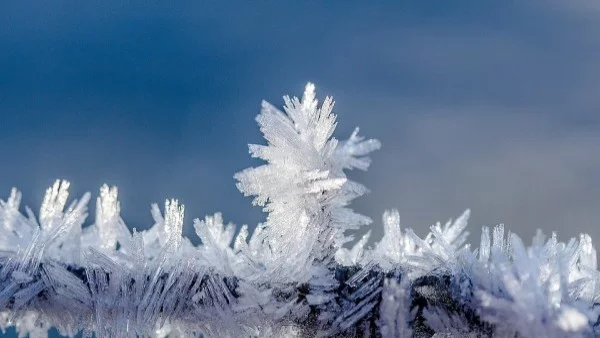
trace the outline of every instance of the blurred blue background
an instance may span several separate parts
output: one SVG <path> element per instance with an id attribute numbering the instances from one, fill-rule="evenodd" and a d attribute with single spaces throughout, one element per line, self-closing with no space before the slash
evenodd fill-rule
<path id="1" fill-rule="evenodd" d="M 373 155 L 373 164 L 368 173 L 352 172 L 351 177 L 366 184 L 372 192 L 354 203 L 355 209 L 374 219 L 374 239 L 380 237 L 380 215 L 386 208 L 399 208 L 403 225 L 424 234 L 432 223 L 458 216 L 467 206 L 473 210 L 470 241 L 477 244 L 481 226 L 502 223 L 528 241 L 537 228 L 557 232 L 563 241 L 584 231 L 600 240 L 600 113 L 600 34 L 600 5 L 595 1 L 444 1 L 383 3 L 343 2 L 229 2 L 97 1 L 0 1 L 0 189 L 6 197 L 13 185 L 24 193 L 24 203 L 38 209 L 45 189 L 58 177 L 71 181 L 74 197 L 99 188 L 102 183 L 119 186 L 123 217 L 130 227 L 144 229 L 151 225 L 150 203 L 177 196 L 186 206 L 185 233 L 193 237 L 192 219 L 220 210 L 227 221 L 254 226 L 265 216 L 236 190 L 232 174 L 257 163 L 249 158 L 246 143 L 263 143 L 254 119 L 263 98 L 281 107 L 284 94 L 301 95 L 306 81 L 315 81 L 319 96 L 334 95 L 339 122 L 336 136 L 345 139 L 356 125 L 365 136 L 380 138 L 384 148 Z"/>

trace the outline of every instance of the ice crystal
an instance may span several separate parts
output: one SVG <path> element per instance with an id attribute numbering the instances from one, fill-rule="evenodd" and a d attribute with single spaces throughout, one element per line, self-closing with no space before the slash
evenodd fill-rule
<path id="1" fill-rule="evenodd" d="M 600 280 L 595 249 L 588 234 L 562 244 L 554 234 L 547 240 L 540 230 L 529 247 L 514 233 L 506 233 L 503 225 L 483 229 L 478 250 L 466 244 L 469 209 L 455 220 L 433 225 L 424 239 L 401 227 L 398 210 L 385 211 L 382 219 L 384 237 L 369 247 L 370 230 L 350 248 L 351 231 L 371 223 L 370 219 L 348 208 L 352 200 L 368 192 L 364 186 L 347 178 L 348 169 L 366 170 L 371 162 L 367 155 L 381 146 L 377 140 L 364 140 L 356 129 L 345 142 L 333 138 L 336 122 L 333 100 L 328 97 L 319 105 L 313 84 L 308 84 L 301 99 L 286 97 L 283 111 L 264 101 L 257 120 L 267 145 L 249 145 L 250 154 L 265 161 L 261 166 L 246 169 L 235 175 L 239 190 L 267 213 L 266 222 L 257 225 L 251 237 L 245 224 L 239 231 L 219 213 L 192 222 L 202 244 L 196 247 L 182 235 L 185 208 L 176 200 L 167 200 L 162 212 L 156 203 L 150 208 L 155 224 L 146 231 L 130 231 L 121 217 L 117 188 L 103 185 L 97 200 L 94 224 L 83 228 L 90 194 L 67 205 L 69 182 L 57 181 L 46 193 L 38 217 L 28 208 L 21 214 L 21 194 L 14 188 L 5 202 L 0 200 L 0 329 L 15 326 L 20 336 L 45 337 L 52 326 L 65 335 L 129 336 L 170 337 L 206 336 L 213 337 L 327 337 L 331 336 L 432 337 L 591 337 L 600 335 Z"/>

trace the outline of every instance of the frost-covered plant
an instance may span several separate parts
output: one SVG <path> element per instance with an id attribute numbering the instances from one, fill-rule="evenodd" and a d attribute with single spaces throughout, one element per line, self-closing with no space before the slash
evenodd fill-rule
<path id="1" fill-rule="evenodd" d="M 319 107 L 313 84 L 308 84 L 302 99 L 285 97 L 284 112 L 264 101 L 257 120 L 268 144 L 250 146 L 250 154 L 267 162 L 234 175 L 239 189 L 267 212 L 266 222 L 258 225 L 251 237 L 245 225 L 235 237 L 235 225 L 224 223 L 221 213 L 194 220 L 194 227 L 203 244 L 196 247 L 182 235 L 185 208 L 175 200 L 166 201 L 163 214 L 155 204 L 151 207 L 155 223 L 149 230 L 131 233 L 121 218 L 116 187 L 102 186 L 97 202 L 95 224 L 83 228 L 89 194 L 67 206 L 69 182 L 59 181 L 48 189 L 37 218 L 29 208 L 20 213 L 20 193 L 13 188 L 8 199 L 0 202 L 0 327 L 16 326 L 20 336 L 46 336 L 50 326 L 67 335 L 127 336 L 184 337 L 199 335 L 221 337 L 341 336 L 360 337 L 591 337 L 599 335 L 600 281 L 595 251 L 588 235 L 561 244 L 554 235 L 547 241 L 540 231 L 529 248 L 514 234 L 505 235 L 503 226 L 483 230 L 479 250 L 466 245 L 468 210 L 454 221 L 432 226 L 430 234 L 421 239 L 410 228 L 402 232 L 398 210 L 386 211 L 383 216 L 384 237 L 368 248 L 368 233 L 351 248 L 344 247 L 352 238 L 347 232 L 372 223 L 370 219 L 347 208 L 350 202 L 367 191 L 365 187 L 348 179 L 345 172 L 354 168 L 366 170 L 370 163 L 366 155 L 380 147 L 379 141 L 360 138 L 357 130 L 344 142 L 332 137 L 336 125 L 332 98 L 327 98 Z"/>

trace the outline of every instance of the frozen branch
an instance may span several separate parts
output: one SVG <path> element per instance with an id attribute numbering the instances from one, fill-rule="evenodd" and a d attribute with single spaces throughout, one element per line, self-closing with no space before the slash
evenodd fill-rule
<path id="1" fill-rule="evenodd" d="M 0 327 L 16 326 L 20 335 L 46 336 L 50 326 L 67 335 L 128 336 L 282 337 L 599 337 L 600 283 L 596 253 L 588 234 L 562 244 L 554 235 L 547 240 L 540 231 L 528 247 L 516 234 L 506 233 L 503 226 L 483 229 L 478 250 L 466 244 L 469 209 L 455 220 L 431 226 L 429 235 L 422 239 L 410 229 L 401 229 L 398 210 L 385 211 L 382 220 L 384 235 L 380 242 L 368 247 L 369 232 L 351 248 L 345 247 L 352 237 L 346 232 L 370 224 L 372 220 L 349 209 L 351 201 L 368 191 L 364 186 L 348 179 L 346 171 L 355 168 L 366 171 L 371 161 L 365 156 L 380 147 L 379 141 L 362 139 L 357 130 L 344 142 L 332 137 L 336 124 L 331 97 L 319 105 L 313 84 L 308 84 L 302 99 L 285 97 L 284 112 L 265 102 L 257 119 L 267 145 L 250 145 L 250 154 L 266 161 L 264 165 L 235 174 L 239 190 L 268 213 L 265 223 L 258 224 L 251 238 L 245 225 L 236 237 L 234 224 L 225 224 L 220 213 L 194 220 L 194 227 L 203 245 L 195 246 L 182 235 L 185 208 L 175 200 L 166 201 L 164 211 L 152 205 L 153 226 L 144 232 L 130 231 L 121 218 L 117 188 L 102 186 L 97 202 L 95 223 L 84 228 L 89 194 L 67 206 L 69 182 L 59 180 L 47 191 L 37 218 L 29 208 L 20 213 L 21 194 L 14 188 L 6 201 L 0 201 Z"/>

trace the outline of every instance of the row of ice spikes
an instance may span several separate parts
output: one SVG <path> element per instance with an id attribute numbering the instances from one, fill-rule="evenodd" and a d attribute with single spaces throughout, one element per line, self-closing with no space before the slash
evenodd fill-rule
<path id="1" fill-rule="evenodd" d="M 540 231 L 529 248 L 512 232 L 505 238 L 503 226 L 494 227 L 491 237 L 488 229 L 484 227 L 479 250 L 471 251 L 465 242 L 468 211 L 455 221 L 432 226 L 430 234 L 422 240 L 409 229 L 403 233 L 400 228 L 399 215 L 396 211 L 384 213 L 384 238 L 372 248 L 365 248 L 367 235 L 351 249 L 342 249 L 335 255 L 340 265 L 361 265 L 363 274 L 376 267 L 386 270 L 401 269 L 411 280 L 430 274 L 458 276 L 465 275 L 474 291 L 471 296 L 464 296 L 463 301 L 478 310 L 482 319 L 502 328 L 507 318 L 511 318 L 510 327 L 503 327 L 507 331 L 513 330 L 527 336 L 543 334 L 548 337 L 559 336 L 555 332 L 580 333 L 598 318 L 598 311 L 594 304 L 600 303 L 600 280 L 596 264 L 596 253 L 588 235 L 582 235 L 579 241 L 573 239 L 566 244 L 558 242 L 555 235 L 546 241 Z M 166 201 L 164 218 L 155 204 L 152 209 L 155 226 L 147 231 L 130 233 L 120 217 L 116 188 L 102 187 L 98 198 L 95 224 L 82 230 L 89 194 L 65 208 L 68 196 L 68 182 L 58 182 L 46 192 L 40 211 L 39 225 L 30 209 L 26 208 L 27 218 L 19 212 L 21 194 L 13 189 L 8 200 L 0 203 L 1 208 L 0 219 L 3 229 L 0 243 L 2 251 L 16 253 L 4 266 L 3 270 L 12 272 L 12 282 L 0 294 L 0 305 L 6 306 L 7 296 L 16 293 L 19 284 L 31 280 L 43 262 L 55 261 L 68 265 L 82 264 L 81 260 L 95 255 L 97 264 L 114 265 L 110 261 L 131 264 L 131 258 L 143 265 L 143 259 L 168 262 L 167 256 L 186 254 L 197 258 L 201 264 L 215 268 L 221 273 L 251 280 L 260 274 L 260 263 L 255 254 L 257 244 L 247 240 L 247 228 L 243 227 L 231 248 L 235 230 L 232 224 L 225 226 L 220 215 L 210 216 L 203 221 L 195 220 L 195 228 L 203 243 L 193 255 L 191 242 L 181 236 L 184 209 L 174 200 Z M 428 322 L 440 332 L 459 333 L 464 331 L 464 318 L 449 317 L 446 312 L 433 308 L 426 311 Z M 41 285 L 35 285 L 27 292 L 35 292 Z M 519 318 L 518 313 L 527 314 Z M 106 256 L 108 260 L 97 259 Z"/>

